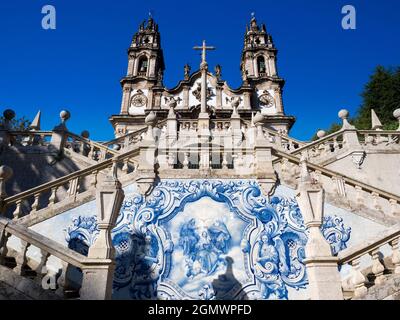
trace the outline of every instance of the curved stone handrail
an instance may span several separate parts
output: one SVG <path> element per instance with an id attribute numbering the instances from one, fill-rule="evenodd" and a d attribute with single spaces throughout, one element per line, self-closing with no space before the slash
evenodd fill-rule
<path id="1" fill-rule="evenodd" d="M 72 139 L 72 143 L 76 143 L 76 141 L 88 147 L 87 154 L 86 156 L 93 159 L 97 159 L 97 161 L 107 159 L 107 157 L 112 156 L 110 157 L 120 154 L 120 152 L 110 148 L 102 144 L 89 139 L 78 135 L 71 132 L 68 132 L 66 135 L 67 143 L 69 138 L 70 138 Z M 96 151 L 99 151 L 99 155 L 97 158 L 95 155 Z M 72 149 L 74 149 L 72 144 Z"/>
<path id="2" fill-rule="evenodd" d="M 338 253 L 339 264 L 345 264 L 349 263 L 353 260 L 360 258 L 365 255 L 387 244 L 400 237 L 400 224 L 398 224 L 384 231 L 378 236 L 365 241 L 361 244 L 357 246 L 346 249 Z"/>
<path id="3" fill-rule="evenodd" d="M 64 291 L 68 282 L 67 277 L 67 271 L 70 265 L 79 268 L 83 272 L 86 270 L 92 270 L 109 268 L 115 262 L 111 259 L 92 259 L 78 253 L 26 227 L 19 225 L 15 222 L 0 216 L 0 233 L 1 237 L 0 248 L 2 252 L 0 260 L 0 264 L 4 264 L 8 251 L 7 243 L 11 235 L 20 240 L 21 245 L 15 256 L 16 267 L 12 270 L 17 274 L 21 276 L 25 276 L 25 270 L 28 265 L 28 259 L 27 254 L 29 247 L 33 246 L 39 249 L 41 254 L 40 261 L 36 261 L 37 266 L 32 270 L 36 272 L 39 281 L 48 274 L 56 277 L 54 273 L 46 267 L 49 258 L 53 256 L 61 260 L 62 269 L 56 282 L 58 289 L 54 292 L 64 298 Z M 86 282 L 86 278 L 83 276 L 81 284 L 81 298 L 85 299 L 84 295 L 89 293 L 91 284 Z"/>
<path id="4" fill-rule="evenodd" d="M 400 203 L 400 197 L 396 195 L 378 188 L 372 186 L 362 182 L 339 173 L 321 166 L 308 162 L 307 163 L 307 167 L 312 170 L 320 172 L 322 174 L 331 178 L 338 178 L 342 179 L 347 184 L 351 186 L 361 188 L 360 190 L 366 191 L 372 194 L 376 194 L 377 196 L 386 200 L 394 200 L 398 203 Z M 277 163 L 281 162 L 281 158 L 284 158 L 298 165 L 300 164 L 301 160 L 297 157 L 292 154 L 289 154 L 275 149 L 274 154 L 279 157 L 272 162 Z"/>
<path id="5" fill-rule="evenodd" d="M 301 153 L 305 150 L 311 149 L 312 148 L 317 147 L 326 143 L 327 142 L 334 141 L 336 137 L 337 138 L 343 135 L 343 134 L 345 130 L 339 130 L 324 137 L 320 139 L 316 140 L 304 145 L 300 148 L 293 151 L 292 154 L 297 154 Z"/>
<path id="6" fill-rule="evenodd" d="M 400 223 L 383 232 L 383 233 L 378 236 L 364 242 L 363 244 L 350 248 L 344 250 L 338 254 L 339 262 L 339 266 L 349 265 L 351 267 L 351 271 L 349 281 L 343 281 L 343 288 L 348 288 L 350 283 L 350 287 L 354 293 L 354 298 L 360 298 L 366 295 L 368 292 L 367 284 L 372 285 L 380 285 L 384 283 L 391 274 L 400 275 Z M 388 245 L 391 249 L 391 254 L 384 257 L 381 248 Z M 369 264 L 366 266 L 362 266 L 361 259 L 369 256 L 370 258 Z M 388 270 L 386 263 L 387 259 L 393 264 L 393 270 Z M 370 273 L 374 276 L 371 280 L 367 278 L 366 273 Z"/>
<path id="7" fill-rule="evenodd" d="M 112 146 L 119 145 L 123 148 L 128 146 L 125 142 L 130 140 L 137 136 L 139 136 L 146 132 L 149 128 L 147 126 L 132 132 L 131 132 L 127 134 L 109 141 L 105 142 L 101 144 L 108 147 Z M 166 124 L 167 120 L 168 119 L 165 119 L 160 121 L 154 126 L 157 127 Z"/>
<path id="8" fill-rule="evenodd" d="M 9 197 L 5 198 L 3 203 L 6 208 L 8 208 L 13 205 L 16 206 L 13 214 L 15 218 L 19 218 L 21 215 L 21 203 L 31 197 L 35 197 L 29 212 L 39 210 L 39 203 L 41 195 L 48 192 L 47 206 L 57 202 L 57 190 L 62 187 L 68 184 L 68 195 L 73 196 L 83 191 L 79 189 L 79 182 L 84 178 L 92 175 L 93 179 L 91 185 L 95 186 L 97 182 L 97 177 L 100 171 L 111 168 L 114 162 L 123 163 L 122 171 L 128 173 L 132 162 L 131 158 L 136 156 L 139 152 L 139 147 L 128 151 L 122 154 L 116 155 L 112 158 L 107 159 L 94 165 L 72 173 L 47 183 L 38 186 Z"/>

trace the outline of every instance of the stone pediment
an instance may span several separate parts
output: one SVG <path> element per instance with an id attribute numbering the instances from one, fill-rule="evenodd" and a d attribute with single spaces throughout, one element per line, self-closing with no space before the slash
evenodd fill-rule
<path id="1" fill-rule="evenodd" d="M 224 81 L 216 77 L 213 73 L 207 72 L 207 105 L 211 108 L 232 110 L 232 101 L 235 100 L 239 101 L 238 109 L 245 107 L 243 93 L 249 90 L 241 87 L 237 89 L 233 89 Z M 181 108 L 181 102 L 185 102 L 182 105 L 188 106 L 190 109 L 201 104 L 201 71 L 199 70 L 190 75 L 187 80 L 181 80 L 178 85 L 171 89 L 164 89 L 161 105 L 161 108 L 167 108 L 170 100 L 174 99 L 177 103 L 176 107 Z"/>

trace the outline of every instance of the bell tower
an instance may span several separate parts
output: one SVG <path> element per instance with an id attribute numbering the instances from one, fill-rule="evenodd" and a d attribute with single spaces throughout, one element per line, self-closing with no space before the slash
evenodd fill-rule
<path id="1" fill-rule="evenodd" d="M 123 91 L 120 114 L 112 116 L 110 120 L 114 128 L 117 137 L 136 130 L 143 127 L 146 114 L 146 110 L 151 110 L 160 106 L 161 94 L 163 90 L 163 74 L 165 68 L 160 34 L 158 29 L 158 25 L 150 15 L 148 20 L 141 23 L 138 30 L 134 35 L 128 51 L 128 66 L 126 76 L 121 80 L 121 84 Z"/>
<path id="2" fill-rule="evenodd" d="M 128 60 L 129 58 L 127 75 L 128 77 L 143 78 L 147 80 L 156 80 L 160 71 L 164 72 L 164 63 L 160 40 L 160 34 L 158 31 L 158 26 L 154 21 L 152 17 L 150 17 L 147 22 L 143 21 L 139 27 L 139 31 L 134 35 L 130 46 L 128 50 Z"/>
<path id="3" fill-rule="evenodd" d="M 253 109 L 260 110 L 265 119 L 264 124 L 284 134 L 288 133 L 295 120 L 293 117 L 285 115 L 282 96 L 285 81 L 278 76 L 277 65 L 277 55 L 278 51 L 275 46 L 271 35 L 267 33 L 266 26 L 263 24 L 259 25 L 253 13 L 249 26 L 246 26 L 246 31 L 244 39 L 244 46 L 242 51 L 241 64 L 242 77 L 245 85 L 250 86 L 252 90 L 251 104 Z"/>
<path id="4" fill-rule="evenodd" d="M 243 79 L 244 81 L 247 76 L 247 79 L 257 79 L 270 77 L 273 78 L 277 77 L 276 57 L 277 51 L 274 45 L 271 35 L 267 34 L 266 28 L 264 24 L 258 25 L 255 17 L 253 16 L 250 23 L 250 27 L 246 25 L 246 30 L 244 42 L 244 47 L 242 53 L 242 58 L 241 67 Z"/>

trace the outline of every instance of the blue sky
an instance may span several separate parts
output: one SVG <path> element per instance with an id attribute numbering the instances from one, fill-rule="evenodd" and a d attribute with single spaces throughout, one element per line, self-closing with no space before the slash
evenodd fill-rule
<path id="1" fill-rule="evenodd" d="M 146 18 L 150 9 L 160 28 L 166 64 L 165 85 L 171 89 L 183 77 L 183 64 L 190 63 L 193 71 L 199 67 L 199 53 L 191 48 L 206 39 L 208 44 L 216 46 L 217 50 L 208 54 L 208 61 L 212 70 L 215 64 L 221 64 L 223 76 L 230 86 L 235 88 L 241 85 L 239 65 L 245 27 L 249 21 L 251 12 L 255 12 L 258 21 L 265 23 L 279 50 L 278 69 L 280 76 L 286 80 L 284 99 L 286 113 L 294 116 L 298 119 L 290 135 L 302 139 L 308 139 L 320 128 L 324 128 L 337 119 L 337 111 L 345 106 L 353 114 L 361 103 L 360 93 L 376 65 L 393 66 L 399 65 L 400 49 L 399 37 L 400 25 L 398 18 L 400 4 L 399 0 L 319 0 L 187 1 L 150 1 L 122 0 L 106 1 L 48 0 L 44 1 L 28 0 L 2 0 L 0 4 L 0 109 L 13 108 L 19 116 L 25 116 L 32 119 L 38 110 L 42 111 L 42 129 L 51 129 L 59 122 L 58 113 L 63 108 L 70 110 L 72 115 L 67 127 L 73 132 L 79 133 L 85 129 L 90 130 L 92 138 L 100 140 L 112 139 L 113 131 L 108 121 L 109 116 L 120 112 L 121 92 L 119 81 L 126 73 L 127 61 L 126 50 L 141 21 Z M 57 30 L 50 31 L 41 29 L 41 8 L 47 4 L 55 5 L 57 12 Z M 348 4 L 354 5 L 357 11 L 357 29 L 344 31 L 341 27 L 342 7 Z"/>

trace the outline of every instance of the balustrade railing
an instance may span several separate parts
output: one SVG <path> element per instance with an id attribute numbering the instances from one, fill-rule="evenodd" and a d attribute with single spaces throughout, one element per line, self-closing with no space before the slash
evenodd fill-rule
<path id="1" fill-rule="evenodd" d="M 97 161 L 102 161 L 110 158 L 114 156 L 119 154 L 119 152 L 113 149 L 111 149 L 106 146 L 102 144 L 74 134 L 69 132 L 67 132 L 66 139 L 65 148 L 74 152 L 82 155 L 92 160 Z"/>
<path id="2" fill-rule="evenodd" d="M 354 293 L 354 298 L 359 298 L 365 296 L 370 286 L 383 284 L 390 274 L 395 274 L 400 275 L 400 225 L 396 225 L 383 233 L 377 238 L 364 242 L 362 245 L 347 249 L 339 253 L 339 265 L 342 267 L 346 265 L 350 267 L 350 279 L 344 279 L 343 286 L 347 290 L 351 289 Z M 388 266 L 390 262 L 391 267 Z M 386 251 L 386 257 L 384 254 Z"/>
<path id="3" fill-rule="evenodd" d="M 29 146 L 41 146 L 48 145 L 51 139 L 52 135 L 52 131 L 11 131 L 9 134 L 11 135 L 11 139 L 10 144 L 14 146 L 20 146 L 24 147 Z"/>
<path id="4" fill-rule="evenodd" d="M 351 201 L 352 205 L 364 210 L 372 209 L 378 212 L 381 217 L 384 214 L 395 219 L 400 215 L 400 197 L 389 192 L 379 189 L 357 180 L 351 178 L 310 162 L 307 162 L 308 169 L 312 172 L 314 179 L 322 182 L 326 191 L 336 195 L 334 201 Z M 287 176 L 292 178 L 300 173 L 300 159 L 293 155 L 275 149 L 274 154 L 279 158 L 273 161 L 276 164 L 281 163 L 280 169 L 282 173 L 282 178 Z"/>
<path id="5" fill-rule="evenodd" d="M 70 267 L 75 267 L 80 271 L 94 267 L 107 266 L 113 262 L 109 259 L 90 259 L 26 227 L 19 225 L 12 221 L 4 217 L 0 217 L 0 264 L 10 267 L 6 260 L 14 257 L 15 261 L 11 268 L 16 273 L 21 276 L 25 276 L 29 274 L 29 277 L 40 283 L 45 276 L 55 279 L 56 288 L 50 288 L 63 299 L 65 291 L 71 289 L 68 276 L 68 271 Z M 49 266 L 49 260 L 53 257 L 60 259 L 60 270 L 54 270 L 54 259 L 52 259 L 53 267 Z M 31 249 L 39 251 L 38 259 L 30 259 L 28 252 Z M 74 279 L 74 289 L 78 291 L 84 284 L 84 277 L 79 284 L 75 282 L 80 279 Z M 10 249 L 16 252 L 12 257 L 10 254 Z M 14 248 L 19 241 L 19 248 Z M 12 236 L 17 241 L 11 241 Z"/>
<path id="6" fill-rule="evenodd" d="M 400 144 L 400 131 L 388 131 L 362 130 L 358 130 L 358 137 L 361 144 L 368 147 L 374 147 L 378 148 L 383 147 L 385 148 L 389 146 L 394 147 L 398 147 Z"/>
<path id="7" fill-rule="evenodd" d="M 338 131 L 320 139 L 305 145 L 298 149 L 293 151 L 292 154 L 297 155 L 301 154 L 302 152 L 307 151 L 308 157 L 310 161 L 321 160 L 331 157 L 333 155 L 335 155 L 342 150 L 344 145 L 343 142 L 343 131 Z"/>
<path id="8" fill-rule="evenodd" d="M 138 154 L 138 149 L 134 149 L 125 153 L 103 161 L 84 169 L 75 172 L 50 182 L 41 185 L 12 196 L 5 198 L 3 204 L 7 213 L 17 219 L 27 215 L 41 210 L 53 205 L 74 199 L 80 194 L 86 191 L 91 190 L 96 187 L 100 173 L 111 168 L 114 162 L 117 162 L 120 170 L 126 174 L 131 173 L 136 170 L 136 161 L 132 159 Z"/>

